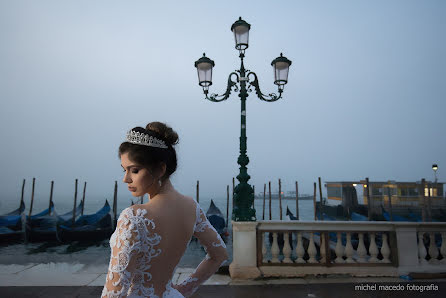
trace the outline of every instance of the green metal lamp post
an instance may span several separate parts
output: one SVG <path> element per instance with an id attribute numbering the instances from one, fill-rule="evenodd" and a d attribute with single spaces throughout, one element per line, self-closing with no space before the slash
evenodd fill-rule
<path id="1" fill-rule="evenodd" d="M 259 99 L 269 102 L 274 102 L 281 98 L 285 83 L 287 83 L 289 67 L 292 62 L 282 55 L 272 61 L 271 65 L 273 66 L 275 79 L 274 82 L 278 87 L 278 95 L 271 93 L 267 95 L 263 94 L 260 90 L 258 79 L 256 74 L 245 68 L 243 61 L 245 55 L 245 51 L 248 47 L 250 24 L 240 18 L 230 27 L 235 37 L 235 47 L 239 52 L 241 63 L 240 69 L 229 74 L 226 92 L 222 95 L 214 94 L 209 95 L 209 88 L 212 84 L 212 68 L 216 65 L 213 61 L 204 55 L 194 63 L 198 73 L 199 85 L 203 87 L 203 91 L 206 99 L 215 102 L 220 102 L 229 98 L 231 91 L 239 92 L 239 96 L 241 101 L 241 124 L 240 147 L 240 154 L 238 158 L 238 163 L 240 166 L 240 172 L 237 177 L 239 183 L 234 190 L 234 203 L 232 217 L 234 221 L 256 221 L 255 210 L 253 206 L 254 195 L 252 186 L 248 184 L 250 177 L 247 172 L 247 167 L 249 160 L 247 153 L 246 120 L 246 100 L 253 87 Z"/>

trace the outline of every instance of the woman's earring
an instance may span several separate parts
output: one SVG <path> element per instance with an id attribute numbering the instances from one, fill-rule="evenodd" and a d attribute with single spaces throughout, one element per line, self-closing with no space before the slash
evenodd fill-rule
<path id="1" fill-rule="evenodd" d="M 161 180 L 158 180 L 158 184 L 160 188 L 162 185 L 162 184 Z"/>

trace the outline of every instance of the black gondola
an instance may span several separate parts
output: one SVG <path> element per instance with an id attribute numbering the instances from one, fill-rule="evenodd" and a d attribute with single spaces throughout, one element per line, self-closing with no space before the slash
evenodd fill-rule
<path id="1" fill-rule="evenodd" d="M 48 208 L 38 214 L 31 216 L 26 216 L 26 237 L 27 241 L 33 242 L 42 241 L 56 241 L 57 239 L 56 230 L 57 224 L 61 224 L 71 222 L 73 215 L 73 211 L 68 212 L 62 215 L 58 215 L 54 209 L 54 204 L 51 200 L 50 208 Z M 81 215 L 82 206 L 82 202 L 76 207 L 75 218 Z"/>
<path id="2" fill-rule="evenodd" d="M 101 241 L 110 237 L 113 231 L 111 209 L 107 199 L 104 206 L 94 214 L 80 216 L 72 226 L 71 222 L 58 224 L 57 227 L 57 238 L 60 242 L 75 241 L 90 241 L 94 240 Z"/>
<path id="3" fill-rule="evenodd" d="M 214 204 L 213 199 L 211 199 L 210 207 L 208 209 L 206 213 L 206 216 L 209 221 L 214 228 L 222 238 L 224 242 L 226 238 L 229 235 L 227 231 L 226 224 L 224 217 L 219 208 Z M 192 236 L 191 241 L 197 241 L 198 239 L 194 236 Z"/>
<path id="4" fill-rule="evenodd" d="M 11 241 L 18 240 L 23 236 L 24 219 L 24 215 L 25 205 L 23 201 L 21 201 L 20 207 L 13 211 L 4 215 L 0 216 L 0 242 L 7 242 Z"/>
<path id="5" fill-rule="evenodd" d="M 206 212 L 206 216 L 211 224 L 222 237 L 225 237 L 227 231 L 226 227 L 226 223 L 223 215 L 219 208 L 215 205 L 212 199 L 211 200 L 210 206 Z"/>
<path id="6" fill-rule="evenodd" d="M 293 214 L 289 209 L 287 205 L 286 217 L 287 216 L 289 220 L 297 220 L 297 217 L 293 215 Z"/>

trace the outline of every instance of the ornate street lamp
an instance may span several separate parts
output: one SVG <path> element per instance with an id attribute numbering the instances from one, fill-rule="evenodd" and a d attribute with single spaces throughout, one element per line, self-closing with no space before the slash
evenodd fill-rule
<path id="1" fill-rule="evenodd" d="M 234 34 L 235 40 L 235 48 L 240 51 L 243 51 L 248 48 L 248 47 L 250 24 L 240 18 L 231 26 L 231 30 Z"/>
<path id="2" fill-rule="evenodd" d="M 289 66 L 291 65 L 291 61 L 289 60 L 285 57 L 284 58 L 282 52 L 279 57 L 273 60 L 271 64 L 274 68 L 274 73 L 275 79 L 274 84 L 278 85 L 283 91 L 283 87 L 286 83 L 287 85 Z"/>
<path id="3" fill-rule="evenodd" d="M 254 195 L 252 186 L 247 183 L 250 178 L 247 172 L 247 165 L 249 161 L 247 154 L 246 119 L 246 100 L 248 96 L 248 92 L 252 92 L 253 87 L 259 99 L 269 102 L 274 102 L 281 98 L 284 86 L 288 81 L 288 74 L 291 61 L 282 55 L 273 60 L 271 64 L 274 70 L 274 82 L 278 87 L 278 94 L 272 93 L 267 95 L 262 93 L 259 86 L 257 75 L 252 71 L 245 69 L 243 60 L 245 51 L 249 45 L 249 32 L 251 25 L 240 18 L 231 26 L 231 30 L 234 34 L 235 40 L 235 47 L 239 52 L 241 63 L 240 69 L 229 74 L 226 92 L 222 95 L 214 94 L 208 95 L 209 91 L 209 86 L 212 85 L 212 70 L 214 62 L 204 55 L 194 63 L 197 69 L 199 81 L 199 85 L 203 87 L 203 91 L 206 99 L 215 102 L 220 102 L 229 98 L 231 91 L 239 92 L 239 96 L 241 100 L 241 121 L 240 154 L 237 161 L 240 166 L 240 172 L 237 177 L 239 183 L 234 190 L 234 203 L 232 217 L 234 221 L 256 221 L 255 210 L 253 206 Z"/>
<path id="4" fill-rule="evenodd" d="M 204 52 L 202 57 L 198 60 L 195 63 L 195 67 L 197 68 L 199 83 L 199 85 L 203 87 L 205 89 L 203 90 L 208 90 L 208 86 L 212 85 L 212 69 L 215 65 L 214 61 L 205 56 Z"/>

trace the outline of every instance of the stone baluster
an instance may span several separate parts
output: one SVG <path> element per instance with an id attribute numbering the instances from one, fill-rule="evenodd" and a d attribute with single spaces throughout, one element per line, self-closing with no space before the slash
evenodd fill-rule
<path id="1" fill-rule="evenodd" d="M 305 251 L 303 245 L 302 236 L 302 232 L 299 231 L 297 234 L 297 238 L 296 251 L 296 257 L 297 255 L 296 263 L 305 263 L 305 261 L 303 258 Z"/>
<path id="2" fill-rule="evenodd" d="M 446 263 L 446 232 L 441 232 L 442 243 L 440 248 L 440 252 L 442 256 L 443 257 L 441 261 L 442 263 Z"/>
<path id="3" fill-rule="evenodd" d="M 377 257 L 379 252 L 378 248 L 376 244 L 375 238 L 375 234 L 376 233 L 372 232 L 370 234 L 370 242 L 369 251 L 370 255 L 369 262 L 374 263 L 380 262 L 379 261 Z"/>
<path id="4" fill-rule="evenodd" d="M 320 261 L 322 263 L 326 263 L 326 257 L 325 240 L 325 233 L 320 233 L 320 254 L 321 258 Z"/>
<path id="5" fill-rule="evenodd" d="M 428 251 L 429 253 L 430 258 L 429 262 L 432 263 L 437 263 L 438 261 L 438 254 L 439 256 L 438 248 L 435 241 L 435 234 L 432 232 L 429 233 L 430 242 Z"/>
<path id="6" fill-rule="evenodd" d="M 267 257 L 267 249 L 265 241 L 265 232 L 261 232 L 262 234 L 262 261 L 263 263 L 267 263 L 268 262 Z"/>
<path id="7" fill-rule="evenodd" d="M 358 237 L 359 239 L 359 241 L 357 249 L 358 258 L 358 262 L 363 263 L 367 262 L 366 261 L 367 251 L 364 242 L 364 235 L 363 233 L 359 233 Z"/>
<path id="8" fill-rule="evenodd" d="M 318 261 L 316 259 L 317 252 L 316 247 L 314 241 L 314 233 L 312 232 L 311 231 L 310 236 L 309 245 L 307 250 L 309 257 L 309 258 L 308 262 L 311 263 L 318 263 Z"/>
<path id="9" fill-rule="evenodd" d="M 390 258 L 389 260 L 390 252 L 390 248 L 388 242 L 388 238 L 387 233 L 383 232 L 382 235 L 382 242 L 381 253 L 383 257 L 384 258 L 380 261 L 383 263 L 390 263 Z"/>
<path id="10" fill-rule="evenodd" d="M 279 263 L 279 261 L 278 257 L 280 252 L 278 244 L 278 236 L 277 232 L 274 232 L 273 235 L 273 240 L 271 248 L 271 252 L 272 258 L 271 262 L 274 263 Z"/>
<path id="11" fill-rule="evenodd" d="M 353 247 L 351 243 L 351 234 L 352 233 L 348 232 L 346 234 L 346 242 L 345 251 L 346 259 L 346 263 L 355 263 L 355 262 L 352 257 L 353 257 L 354 251 Z"/>
<path id="12" fill-rule="evenodd" d="M 423 239 L 423 232 L 418 232 L 418 250 L 419 262 L 423 264 L 426 263 L 427 263 L 426 258 L 427 253 L 426 250 Z"/>
<path id="13" fill-rule="evenodd" d="M 289 241 L 289 233 L 287 232 L 285 232 L 283 237 L 284 237 L 283 255 L 284 255 L 283 263 L 292 263 L 291 256 L 291 247 Z"/>
<path id="14" fill-rule="evenodd" d="M 344 263 L 343 255 L 344 253 L 344 248 L 342 244 L 341 233 L 339 232 L 337 232 L 337 241 L 335 249 L 336 257 L 335 262 L 338 263 Z"/>

